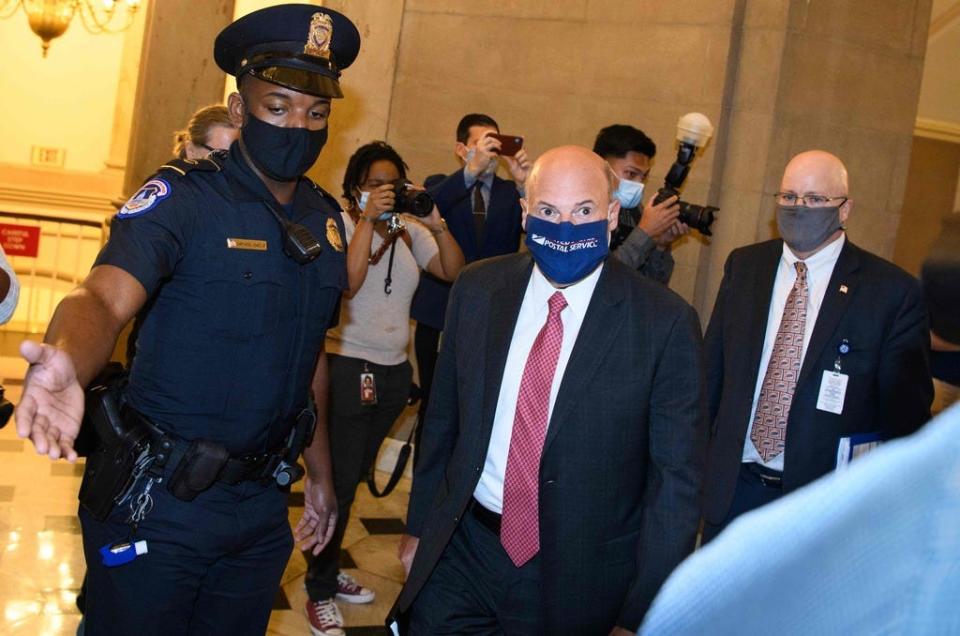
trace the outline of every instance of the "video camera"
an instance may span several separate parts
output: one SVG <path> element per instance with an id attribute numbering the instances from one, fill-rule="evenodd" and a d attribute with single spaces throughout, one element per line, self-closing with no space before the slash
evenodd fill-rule
<path id="1" fill-rule="evenodd" d="M 713 128 L 706 116 L 700 113 L 688 113 L 678 120 L 677 139 L 679 143 L 677 157 L 665 178 L 664 186 L 659 189 L 653 204 L 658 204 L 673 196 L 677 196 L 680 209 L 678 220 L 706 236 L 712 236 L 711 227 L 720 208 L 712 206 L 703 206 L 687 202 L 679 199 L 680 191 L 689 172 L 690 167 L 698 149 L 704 147 L 713 133 Z"/>

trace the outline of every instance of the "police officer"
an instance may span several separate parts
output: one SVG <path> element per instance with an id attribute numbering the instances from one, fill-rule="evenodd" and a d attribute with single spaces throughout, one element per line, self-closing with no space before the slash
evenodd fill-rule
<path id="1" fill-rule="evenodd" d="M 80 515 L 88 573 L 86 634 L 252 634 L 265 632 L 273 599 L 292 548 L 285 493 L 276 485 L 288 479 L 274 470 L 307 411 L 311 389 L 321 418 L 305 455 L 305 512 L 294 533 L 304 548 L 319 551 L 329 539 L 337 521 L 326 432 L 326 359 L 321 347 L 346 281 L 343 229 L 337 201 L 301 175 L 315 162 L 326 140 L 331 99 L 343 96 L 337 79 L 359 52 L 358 30 L 344 15 L 312 5 L 281 5 L 254 12 L 228 26 L 217 38 L 214 57 L 221 68 L 237 77 L 239 92 L 229 96 L 229 111 L 242 133 L 228 152 L 197 162 L 173 161 L 148 180 L 115 216 L 111 237 L 85 281 L 58 306 L 42 345 L 25 341 L 20 351 L 30 364 L 17 414 L 18 434 L 31 439 L 38 453 L 75 462 L 74 443 L 84 409 L 84 388 L 108 359 L 119 331 L 150 298 L 154 301 L 138 339 L 138 353 L 120 397 L 124 426 L 151 432 L 132 474 L 134 482 L 100 520 L 81 499 Z M 84 486 L 97 483 L 88 460 Z"/>

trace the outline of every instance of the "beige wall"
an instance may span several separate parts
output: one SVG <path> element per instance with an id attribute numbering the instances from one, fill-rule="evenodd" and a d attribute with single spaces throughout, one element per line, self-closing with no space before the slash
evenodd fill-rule
<path id="1" fill-rule="evenodd" d="M 934 241 L 940 234 L 942 220 L 957 209 L 956 204 L 958 194 L 958 176 L 960 172 L 960 144 L 917 137 L 914 141 L 912 151 L 901 223 L 895 247 L 894 262 L 915 275 L 919 275 L 921 265 Z"/>
<path id="2" fill-rule="evenodd" d="M 108 157 L 111 131 L 124 41 L 124 35 L 90 35 L 76 19 L 64 35 L 52 41 L 47 58 L 41 56 L 41 40 L 29 29 L 24 11 L 20 9 L 13 17 L 0 21 L 0 55 L 4 69 L 0 76 L 0 127 L 3 131 L 3 142 L 0 146 L 0 163 L 31 165 L 31 146 L 38 145 L 65 149 L 66 169 L 80 171 L 100 171 Z"/>
<path id="3" fill-rule="evenodd" d="M 934 0 L 933 16 L 923 75 L 923 84 L 920 97 L 918 116 L 923 119 L 952 123 L 957 131 L 960 131 L 960 11 L 956 0 Z"/>
<path id="4" fill-rule="evenodd" d="M 167 0 L 150 4 L 143 43 L 124 182 L 124 195 L 131 195 L 141 183 L 171 156 L 173 131 L 183 128 L 192 114 L 199 108 L 220 101 L 223 95 L 225 77 L 213 61 L 213 42 L 216 36 L 233 18 L 234 0 Z"/>
<path id="5" fill-rule="evenodd" d="M 121 34 L 92 35 L 86 31 L 76 17 L 64 35 L 52 41 L 47 58 L 42 57 L 40 39 L 30 30 L 22 8 L 7 20 L 0 20 L 0 59 L 4 60 L 4 70 L 0 75 L 0 128 L 4 140 L 0 147 L 0 211 L 63 214 L 78 218 L 100 219 L 111 211 L 110 200 L 120 194 L 128 136 L 136 68 L 145 15 L 144 2 L 131 29 Z M 31 165 L 32 146 L 62 149 L 65 164 L 61 167 Z M 131 63 L 134 67 L 134 82 L 129 81 Z"/>
<path id="6" fill-rule="evenodd" d="M 784 163 L 793 153 L 816 146 L 834 151 L 848 163 L 857 205 L 849 226 L 853 241 L 890 258 L 899 222 L 932 0 L 540 0 L 331 0 L 316 2 L 345 12 L 357 22 L 364 40 L 358 62 L 343 74 L 344 99 L 334 104 L 330 143 L 309 175 L 337 194 L 347 158 L 360 143 L 384 137 L 404 154 L 416 179 L 457 167 L 453 151 L 455 122 L 467 111 L 493 114 L 505 132 L 524 135 L 532 155 L 564 142 L 590 145 L 597 130 L 611 123 L 630 123 L 643 129 L 658 143 L 659 151 L 648 186 L 658 187 L 674 156 L 674 129 L 677 118 L 688 110 L 706 113 L 717 127 L 717 135 L 694 166 L 684 197 L 722 207 L 712 242 L 694 234 L 677 245 L 673 287 L 707 316 L 719 281 L 723 262 L 733 247 L 772 237 L 772 200 Z M 122 163 L 128 137 L 127 191 L 167 157 L 170 135 L 196 107 L 222 98 L 224 75 L 212 64 L 212 39 L 221 26 L 234 17 L 277 2 L 273 0 L 222 0 L 200 3 L 172 0 L 160 4 L 163 18 L 152 20 L 145 36 L 136 101 L 126 105 L 116 86 L 132 84 L 129 69 L 124 72 L 122 38 L 86 36 L 80 28 L 55 41 L 45 68 L 34 36 L 15 20 L 0 21 L 0 53 L 28 71 L 0 77 L 42 114 L 25 118 L 10 111 L 15 100 L 4 100 L 3 122 L 18 122 L 14 143 L 0 147 L 0 152 L 21 156 L 38 139 L 69 145 L 67 157 L 88 171 Z M 72 94 L 70 124 L 59 128 L 60 112 L 49 112 L 35 84 L 62 85 L 83 76 L 98 89 Z M 135 111 L 138 120 L 130 136 L 124 133 L 123 120 Z M 78 49 L 69 49 L 71 37 L 87 37 Z"/>
<path id="7" fill-rule="evenodd" d="M 484 3 L 444 0 L 406 0 L 387 139 L 399 148 L 418 177 L 455 167 L 452 148 L 455 123 L 463 113 L 476 110 L 494 115 L 504 132 L 525 135 L 532 154 L 562 143 L 591 144 L 597 129 L 611 123 L 630 123 L 643 129 L 658 143 L 658 156 L 648 184 L 657 187 L 673 158 L 674 125 L 679 115 L 692 110 L 703 112 L 717 125 L 717 136 L 695 165 L 684 194 L 687 200 L 721 206 L 715 238 L 709 242 L 694 234 L 675 248 L 677 266 L 671 286 L 696 306 L 706 321 L 721 277 L 723 261 L 734 247 L 774 237 L 772 197 L 787 159 L 799 151 L 818 147 L 833 151 L 847 162 L 858 206 L 849 227 L 853 240 L 885 257 L 892 256 L 907 168 L 930 13 L 930 0 L 883 2 L 852 0 L 770 2 L 766 0 L 605 1 L 566 0 Z"/>
<path id="8" fill-rule="evenodd" d="M 897 2 L 869 2 L 864 0 L 792 1 L 786 4 L 753 1 L 738 3 L 744 10 L 742 28 L 734 28 L 736 76 L 719 135 L 730 135 L 718 177 L 720 205 L 724 211 L 713 244 L 700 269 L 695 303 L 705 321 L 722 278 L 722 265 L 732 248 L 774 236 L 772 195 L 777 191 L 784 164 L 796 153 L 817 147 L 837 154 L 847 164 L 855 207 L 848 225 L 850 240 L 886 258 L 891 258 L 899 221 L 915 118 L 930 11 L 930 0 L 904 0 Z"/>
<path id="9" fill-rule="evenodd" d="M 641 128 L 658 143 L 658 153 L 648 187 L 659 186 L 676 153 L 673 143 L 677 118 L 688 111 L 702 111 L 716 124 L 722 105 L 734 2 L 730 0 L 687 0 L 683 2 L 644 2 L 551 0 L 481 3 L 467 1 L 407 0 L 389 123 L 388 140 L 403 154 L 417 179 L 435 172 L 448 172 L 457 166 L 453 150 L 456 123 L 464 113 L 478 111 L 493 115 L 504 133 L 525 135 L 528 150 L 535 156 L 549 147 L 570 143 L 591 146 L 598 129 L 613 123 L 627 123 Z M 692 299 L 702 240 L 689 238 L 676 248 L 677 266 L 672 287 Z M 704 204 L 710 184 L 715 145 L 711 145 L 693 168 L 686 191 L 687 199 Z"/>

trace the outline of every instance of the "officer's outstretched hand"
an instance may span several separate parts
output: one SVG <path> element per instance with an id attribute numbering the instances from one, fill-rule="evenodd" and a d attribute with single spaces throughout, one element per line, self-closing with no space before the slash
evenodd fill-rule
<path id="1" fill-rule="evenodd" d="M 84 392 L 77 379 L 74 364 L 67 353 L 52 346 L 27 340 L 20 344 L 20 353 L 30 364 L 25 380 L 22 396 L 15 412 L 17 433 L 22 438 L 29 437 L 34 445 L 38 454 L 47 454 L 52 459 L 64 458 L 73 463 L 78 457 L 73 445 L 79 431 L 84 408 Z"/>
<path id="2" fill-rule="evenodd" d="M 336 497 L 331 483 L 323 483 L 317 482 L 307 476 L 305 480 L 304 491 L 304 514 L 294 529 L 295 540 L 299 543 L 302 550 L 312 550 L 313 555 L 318 555 L 332 538 L 338 517 Z"/>

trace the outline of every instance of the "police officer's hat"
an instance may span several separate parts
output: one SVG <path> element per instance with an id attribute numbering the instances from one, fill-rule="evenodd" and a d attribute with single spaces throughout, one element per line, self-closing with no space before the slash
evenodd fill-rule
<path id="1" fill-rule="evenodd" d="M 286 4 L 266 8 L 251 13 L 230 24 L 216 37 L 214 53 L 216 62 L 220 68 L 239 79 L 243 74 L 248 73 L 260 79 L 301 92 L 317 96 L 338 98 L 343 96 L 338 80 L 342 70 L 346 68 L 356 59 L 361 44 L 358 29 L 347 17 L 333 10 L 308 4 Z"/>

